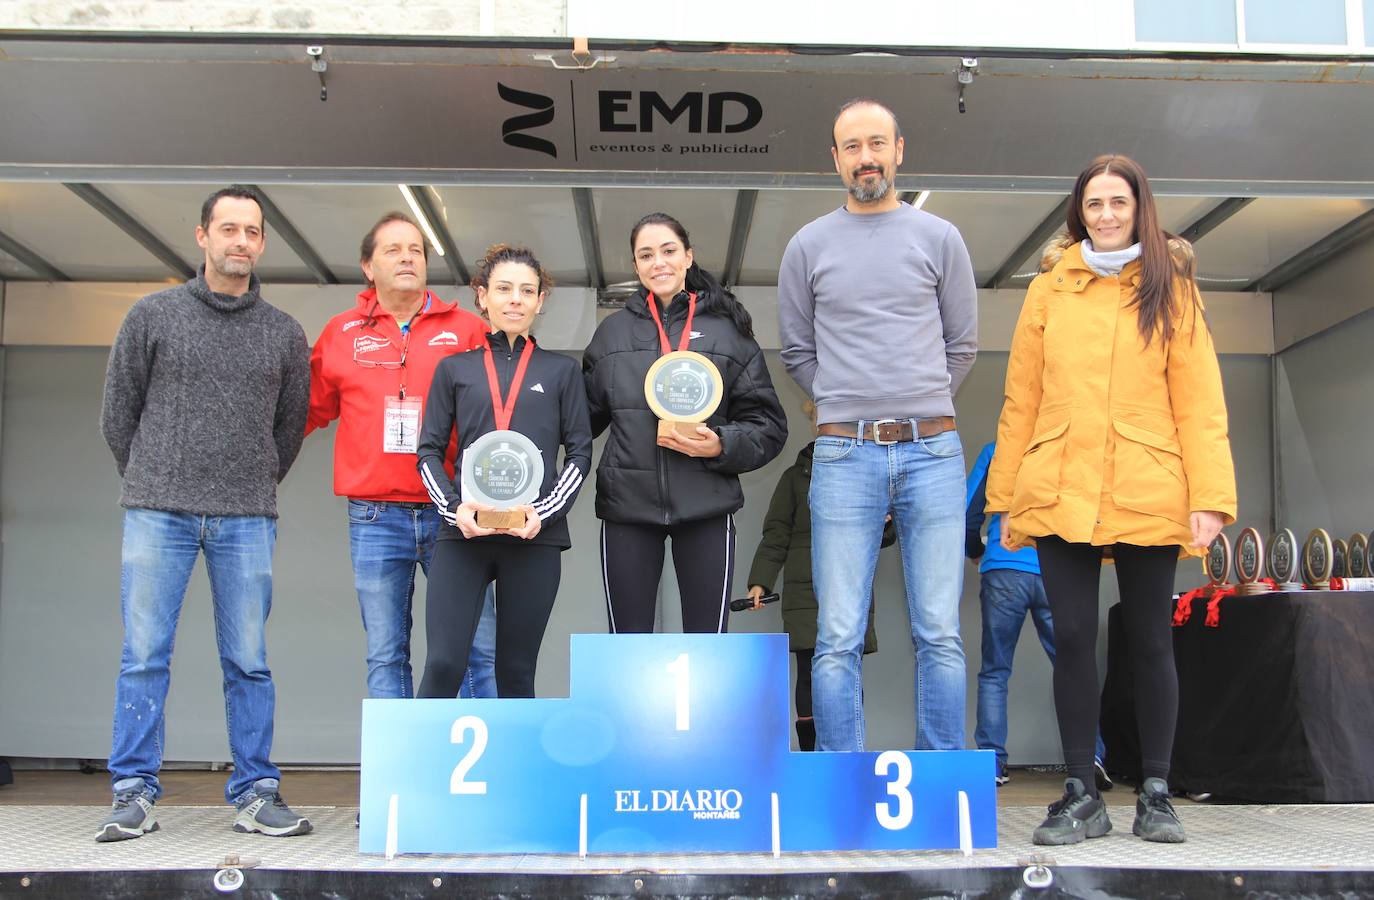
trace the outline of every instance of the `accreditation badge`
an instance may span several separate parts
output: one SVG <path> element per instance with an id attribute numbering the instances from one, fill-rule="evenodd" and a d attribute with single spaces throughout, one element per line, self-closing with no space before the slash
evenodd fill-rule
<path id="1" fill-rule="evenodd" d="M 416 454 L 418 449 L 418 441 L 422 412 L 422 400 L 418 398 L 403 398 L 394 395 L 385 397 L 383 437 L 383 453 Z"/>

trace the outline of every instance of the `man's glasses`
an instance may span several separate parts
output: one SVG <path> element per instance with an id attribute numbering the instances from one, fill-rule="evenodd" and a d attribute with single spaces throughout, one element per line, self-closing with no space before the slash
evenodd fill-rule
<path id="1" fill-rule="evenodd" d="M 403 351 L 400 359 L 395 361 L 387 360 L 383 361 L 364 359 L 359 358 L 357 351 L 355 350 L 353 360 L 358 366 L 366 368 L 399 369 L 405 368 L 405 351 Z"/>

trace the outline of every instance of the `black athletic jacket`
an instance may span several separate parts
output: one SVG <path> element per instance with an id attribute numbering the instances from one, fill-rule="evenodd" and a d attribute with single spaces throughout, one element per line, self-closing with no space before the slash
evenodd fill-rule
<path id="1" fill-rule="evenodd" d="M 457 428 L 460 465 L 462 452 L 480 436 L 497 429 L 483 355 L 492 352 L 503 399 L 507 394 L 522 352 L 532 352 L 511 422 L 511 429 L 528 437 L 542 450 L 544 475 L 539 498 L 533 505 L 542 519 L 541 531 L 529 542 L 568 548 L 571 543 L 565 518 L 591 465 L 592 441 L 582 376 L 574 359 L 538 348 L 536 344 L 518 337 L 513 349 L 503 331 L 488 335 L 488 347 L 445 357 L 437 366 L 426 402 L 417 453 L 420 478 L 446 521 L 438 539 L 464 540 L 455 524 L 454 511 L 461 501 L 459 485 L 450 480 L 444 468 L 444 457 L 452 432 Z M 524 544 L 525 540 L 509 535 L 490 535 L 477 540 Z M 564 451 L 564 467 L 560 473 L 556 464 L 560 445 Z"/>
<path id="2" fill-rule="evenodd" d="M 786 422 L 758 343 L 740 334 L 728 317 L 695 312 L 689 349 L 709 357 L 721 372 L 725 390 L 724 402 L 706 424 L 720 436 L 723 454 L 714 459 L 697 459 L 656 446 L 657 419 L 645 400 L 644 380 L 649 368 L 661 355 L 659 336 L 642 289 L 624 307 L 601 322 L 582 356 L 593 434 L 610 429 L 597 470 L 596 513 L 603 520 L 626 524 L 672 525 L 736 511 L 744 504 L 738 475 L 764 466 L 779 453 L 787 438 Z M 686 295 L 680 295 L 664 312 L 664 325 L 672 347 L 676 348 L 687 316 Z"/>

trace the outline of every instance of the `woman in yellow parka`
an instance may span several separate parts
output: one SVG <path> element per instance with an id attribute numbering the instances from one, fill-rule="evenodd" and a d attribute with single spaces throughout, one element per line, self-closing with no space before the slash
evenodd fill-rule
<path id="1" fill-rule="evenodd" d="M 1031 284 L 1013 337 L 995 453 L 987 481 L 987 511 L 1004 515 L 1003 542 L 1011 549 L 1035 542 L 1056 631 L 1055 704 L 1068 776 L 1064 792 L 1032 837 L 1038 844 L 1066 844 L 1104 835 L 1112 828 L 1092 774 L 1099 705 L 1096 660 L 1100 566 L 1105 554 L 1115 561 L 1134 680 L 1144 779 L 1132 831 L 1148 841 L 1183 842 L 1185 832 L 1170 802 L 1167 779 L 1179 701 L 1171 633 L 1171 596 L 1179 556 L 1201 555 L 1223 526 L 1235 521 L 1236 494 L 1220 371 L 1195 280 L 1192 246 L 1162 230 L 1145 173 L 1124 155 L 1099 156 L 1077 177 L 1067 210 L 1067 239 L 1051 246 L 1042 273 Z"/>

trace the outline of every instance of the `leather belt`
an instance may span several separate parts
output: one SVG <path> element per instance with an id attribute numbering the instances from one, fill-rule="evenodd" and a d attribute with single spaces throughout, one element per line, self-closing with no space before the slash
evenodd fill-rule
<path id="1" fill-rule="evenodd" d="M 897 420 L 889 419 L 863 422 L 863 432 L 859 432 L 857 423 L 828 423 L 818 426 L 818 434 L 866 440 L 882 445 L 911 441 L 933 436 L 956 429 L 955 419 L 952 415 L 914 420 L 910 419 Z"/>

